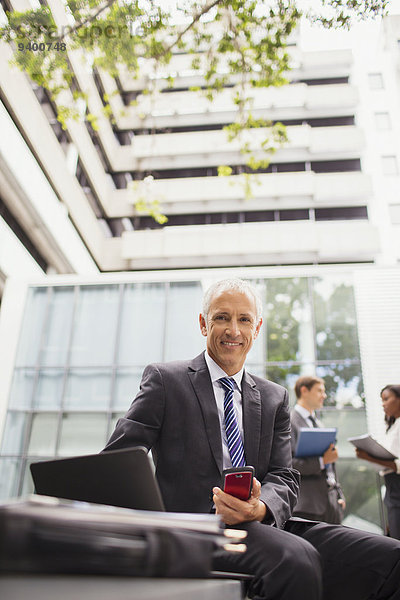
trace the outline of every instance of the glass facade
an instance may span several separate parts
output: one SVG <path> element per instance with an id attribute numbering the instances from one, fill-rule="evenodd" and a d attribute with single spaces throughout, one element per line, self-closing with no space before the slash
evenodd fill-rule
<path id="1" fill-rule="evenodd" d="M 314 373 L 325 379 L 328 397 L 326 404 L 330 406 L 352 406 L 358 408 L 363 406 L 362 393 L 362 380 L 353 287 L 350 278 L 334 275 L 321 278 L 283 278 L 267 280 L 265 297 L 266 307 L 266 377 L 285 386 L 292 392 L 295 381 L 300 375 Z M 295 399 L 292 393 L 291 398 L 294 404 Z"/>
<path id="2" fill-rule="evenodd" d="M 0 499 L 32 491 L 29 463 L 41 459 L 99 452 L 103 448 L 118 418 L 125 413 L 138 389 L 142 371 L 147 363 L 190 358 L 201 352 L 205 345 L 198 324 L 203 288 L 200 280 L 186 282 L 153 282 L 35 287 L 29 289 L 20 336 L 3 437 L 0 450 Z M 293 385 L 299 375 L 315 373 L 325 379 L 328 395 L 327 406 L 323 416 L 325 424 L 339 426 L 340 473 L 349 502 L 347 513 L 354 513 L 356 506 L 358 518 L 380 525 L 380 520 L 375 473 L 360 467 L 346 437 L 366 431 L 362 378 L 358 345 L 357 324 L 351 275 L 334 275 L 320 277 L 297 277 L 254 280 L 264 303 L 264 326 L 246 361 L 248 370 L 288 387 L 294 405 Z M 365 496 L 358 492 L 362 484 Z"/>

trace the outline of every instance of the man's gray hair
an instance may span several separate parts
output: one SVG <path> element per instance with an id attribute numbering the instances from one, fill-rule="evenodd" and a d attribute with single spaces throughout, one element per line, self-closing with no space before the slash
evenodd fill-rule
<path id="1" fill-rule="evenodd" d="M 202 314 L 206 322 L 208 321 L 208 314 L 211 303 L 214 297 L 219 295 L 227 291 L 233 291 L 243 293 L 255 300 L 256 310 L 256 320 L 258 325 L 262 317 L 262 301 L 254 285 L 248 281 L 237 278 L 232 278 L 219 281 L 211 285 L 206 291 L 203 297 L 203 305 Z"/>

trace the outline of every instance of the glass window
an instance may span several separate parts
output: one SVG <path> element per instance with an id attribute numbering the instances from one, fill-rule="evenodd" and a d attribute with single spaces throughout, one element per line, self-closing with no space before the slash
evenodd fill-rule
<path id="1" fill-rule="evenodd" d="M 63 415 L 60 442 L 58 454 L 62 456 L 69 456 L 96 453 L 100 452 L 104 447 L 106 442 L 107 428 L 107 418 L 105 414 L 81 413 L 67 413 Z"/>
<path id="2" fill-rule="evenodd" d="M 391 129 L 391 125 L 390 116 L 388 112 L 377 112 L 374 114 L 376 127 L 379 130 L 387 130 Z"/>
<path id="3" fill-rule="evenodd" d="M 114 391 L 113 404 L 112 406 L 113 410 L 121 410 L 126 412 L 135 396 L 139 390 L 140 383 L 142 374 L 142 370 L 127 370 L 119 369 L 116 374 Z"/>
<path id="4" fill-rule="evenodd" d="M 311 304 L 309 299 L 307 278 L 281 278 L 268 280 L 266 284 L 267 293 L 266 304 L 266 316 L 267 358 L 268 362 L 297 361 L 314 363 L 314 334 L 313 330 Z"/>
<path id="5" fill-rule="evenodd" d="M 29 414 L 19 412 L 9 411 L 7 415 L 6 420 L 2 444 L 2 454 L 22 454 L 24 449 L 26 432 L 27 430 Z"/>
<path id="6" fill-rule="evenodd" d="M 260 368 L 262 374 L 259 376 L 265 376 L 265 371 L 264 364 L 266 360 L 266 325 L 265 321 L 262 325 L 258 336 L 254 342 L 252 347 L 247 355 L 246 364 L 250 372 L 254 374 L 260 374 Z M 263 280 L 258 282 L 254 280 L 250 282 L 253 283 L 257 289 L 261 299 L 265 298 L 266 290 L 265 281 Z M 263 319 L 264 315 L 262 315 Z"/>
<path id="7" fill-rule="evenodd" d="M 351 408 L 338 410 L 336 409 L 325 408 L 320 412 L 323 423 L 325 427 L 337 427 L 337 446 L 340 459 L 345 458 L 350 458 L 355 459 L 355 448 L 348 440 L 349 437 L 353 437 L 357 435 L 361 435 L 367 432 L 368 428 L 367 426 L 366 413 L 364 408 L 355 410 Z"/>
<path id="8" fill-rule="evenodd" d="M 107 441 L 111 434 L 114 430 L 118 420 L 121 418 L 123 418 L 125 415 L 126 410 L 125 412 L 121 412 L 115 413 L 112 414 L 111 419 L 109 431 L 109 435 L 107 437 Z"/>
<path id="9" fill-rule="evenodd" d="M 278 211 L 279 221 L 301 220 L 308 220 L 310 217 L 308 209 L 289 209 L 287 210 L 282 210 Z"/>
<path id="10" fill-rule="evenodd" d="M 34 493 L 34 485 L 32 477 L 30 470 L 30 464 L 33 462 L 37 462 L 28 460 L 24 461 L 25 465 L 23 468 L 23 475 L 22 492 L 21 490 L 22 495 L 26 495 Z"/>
<path id="11" fill-rule="evenodd" d="M 198 318 L 201 311 L 202 295 L 202 289 L 200 283 L 179 282 L 170 284 L 168 296 L 168 305 L 165 323 L 166 336 L 164 361 L 184 359 L 196 356 L 204 349 L 205 345 L 204 338 L 201 333 Z"/>
<path id="12" fill-rule="evenodd" d="M 381 518 L 381 512 L 380 508 L 381 504 L 379 484 L 379 477 L 373 467 L 368 465 L 366 461 L 346 459 L 339 459 L 336 466 L 337 470 L 338 478 L 342 486 L 346 499 L 346 507 L 345 516 L 343 522 L 344 525 L 376 533 L 383 533 Z"/>
<path id="13" fill-rule="evenodd" d="M 18 493 L 18 484 L 19 474 L 20 460 L 13 458 L 0 458 L 0 500 L 6 500 L 15 497 Z"/>
<path id="14" fill-rule="evenodd" d="M 310 162 L 311 170 L 317 173 L 327 173 L 342 172 L 361 171 L 361 163 L 360 159 L 344 159 L 338 160 L 315 160 Z"/>
<path id="15" fill-rule="evenodd" d="M 363 393 L 363 383 L 360 364 L 358 361 L 347 360 L 342 363 L 318 366 L 316 370 L 316 375 L 324 379 L 326 389 L 327 397 L 325 401 L 325 405 L 330 406 L 335 406 L 340 409 L 346 406 L 357 408 L 364 406 Z"/>
<path id="16" fill-rule="evenodd" d="M 55 409 L 60 408 L 63 388 L 64 371 L 59 369 L 54 370 L 50 369 L 44 369 L 39 372 L 34 399 L 34 408 L 44 410 Z"/>
<path id="17" fill-rule="evenodd" d="M 99 410 L 104 410 L 108 408 L 110 404 L 111 386 L 111 370 L 75 369 L 68 374 L 64 402 L 64 408 L 82 410 L 92 409 Z"/>
<path id="18" fill-rule="evenodd" d="M 153 283 L 139 283 L 127 285 L 124 291 L 122 306 L 120 334 L 118 353 L 118 364 L 125 365 L 139 365 L 143 366 L 150 362 L 161 361 L 163 353 L 165 313 L 165 284 Z"/>
<path id="19" fill-rule="evenodd" d="M 15 369 L 9 399 L 9 408 L 30 409 L 32 404 L 32 399 L 35 376 L 35 371 L 32 369 Z"/>
<path id="20" fill-rule="evenodd" d="M 382 170 L 384 175 L 398 175 L 398 165 L 396 156 L 382 156 L 381 158 L 382 166 Z"/>
<path id="21" fill-rule="evenodd" d="M 262 324 L 259 334 L 253 344 L 247 356 L 246 363 L 247 368 L 253 373 L 256 374 L 256 367 L 258 364 L 258 371 L 261 367 L 263 373 L 265 371 L 264 367 L 266 350 L 265 331 L 265 326 Z"/>
<path id="22" fill-rule="evenodd" d="M 84 286 L 80 288 L 74 320 L 74 327 L 70 361 L 72 366 L 98 366 L 109 365 L 113 363 L 118 314 L 119 294 L 119 287 L 115 285 L 99 286 Z"/>
<path id="23" fill-rule="evenodd" d="M 296 399 L 294 388 L 296 380 L 303 374 L 308 374 L 313 372 L 308 367 L 302 371 L 301 365 L 293 365 L 288 363 L 281 365 L 267 365 L 266 378 L 281 385 L 287 389 L 289 393 L 289 398 L 290 406 L 294 406 Z"/>
<path id="24" fill-rule="evenodd" d="M 353 288 L 351 281 L 339 276 L 328 276 L 324 278 L 315 278 L 313 295 L 316 329 L 316 338 L 317 360 L 334 360 L 359 359 L 359 351 Z"/>
<path id="25" fill-rule="evenodd" d="M 319 208 L 315 208 L 314 213 L 316 221 L 333 220 L 365 219 L 369 218 L 368 217 L 368 211 L 366 206 L 360 206 L 356 207 L 341 207 Z"/>
<path id="26" fill-rule="evenodd" d="M 40 364 L 48 366 L 61 366 L 65 364 L 70 339 L 74 292 L 73 288 L 67 287 L 57 287 L 52 289 L 47 317 L 44 330 L 42 348 L 40 356 Z"/>
<path id="27" fill-rule="evenodd" d="M 252 364 L 248 365 L 246 360 L 246 369 L 251 375 L 255 375 L 262 378 L 266 378 L 265 371 L 266 373 L 265 365 L 263 364 Z"/>
<path id="28" fill-rule="evenodd" d="M 244 212 L 244 221 L 247 222 L 259 222 L 274 221 L 274 211 L 270 210 L 268 211 L 252 211 Z"/>
<path id="29" fill-rule="evenodd" d="M 383 89 L 384 85 L 383 82 L 383 78 L 381 73 L 369 73 L 368 76 L 369 89 Z"/>
<path id="30" fill-rule="evenodd" d="M 29 441 L 28 454 L 40 456 L 55 456 L 58 425 L 58 414 L 39 413 L 32 416 L 32 426 L 30 439 Z"/>
<path id="31" fill-rule="evenodd" d="M 47 306 L 47 288 L 30 288 L 28 292 L 25 311 L 17 353 L 16 362 L 16 366 L 32 366 L 36 365 L 42 339 L 42 332 Z"/>

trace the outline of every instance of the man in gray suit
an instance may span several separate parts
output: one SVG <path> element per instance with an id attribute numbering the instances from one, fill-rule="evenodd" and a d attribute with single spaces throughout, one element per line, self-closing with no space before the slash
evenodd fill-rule
<path id="1" fill-rule="evenodd" d="M 139 391 L 125 417 L 119 420 L 105 450 L 143 445 L 152 450 L 156 464 L 156 474 L 167 510 L 174 511 L 205 512 L 215 511 L 225 523 L 247 531 L 247 550 L 243 555 L 216 551 L 213 566 L 216 570 L 247 573 L 253 575 L 247 594 L 259 600 L 321 600 L 323 594 L 324 600 L 365 600 L 374 594 L 374 600 L 400 600 L 400 543 L 377 536 L 321 523 L 289 520 L 297 496 L 300 474 L 291 468 L 290 423 L 287 391 L 278 385 L 247 373 L 244 368 L 245 359 L 262 326 L 261 303 L 253 287 L 243 280 L 226 280 L 215 284 L 205 293 L 202 313 L 199 320 L 201 333 L 206 337 L 207 350 L 193 360 L 151 365 L 145 369 Z M 220 487 L 223 470 L 235 463 L 225 409 L 228 396 L 234 413 L 237 432 L 235 443 L 241 443 L 246 463 L 255 467 L 252 496 L 245 501 L 226 494 Z"/>
<path id="2" fill-rule="evenodd" d="M 291 413 L 292 441 L 293 467 L 299 471 L 301 476 L 300 494 L 293 514 L 300 517 L 337 524 L 342 522 L 345 505 L 344 495 L 337 478 L 335 464 L 338 458 L 338 453 L 333 443 L 322 456 L 318 456 L 303 458 L 296 458 L 295 452 L 301 428 L 314 428 L 323 427 L 322 422 L 317 419 L 315 411 L 321 408 L 326 397 L 324 380 L 317 377 L 311 376 L 302 376 L 295 382 L 295 391 L 297 399 L 297 403 Z"/>

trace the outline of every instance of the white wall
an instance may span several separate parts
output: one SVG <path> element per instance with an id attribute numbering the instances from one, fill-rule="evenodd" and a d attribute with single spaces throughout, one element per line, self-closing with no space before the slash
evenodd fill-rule
<path id="1" fill-rule="evenodd" d="M 367 416 L 369 431 L 378 436 L 384 432 L 384 416 L 380 399 L 380 391 L 386 384 L 400 384 L 400 267 L 391 269 L 375 268 L 355 272 L 355 294 L 358 323 L 361 359 L 367 408 Z"/>

